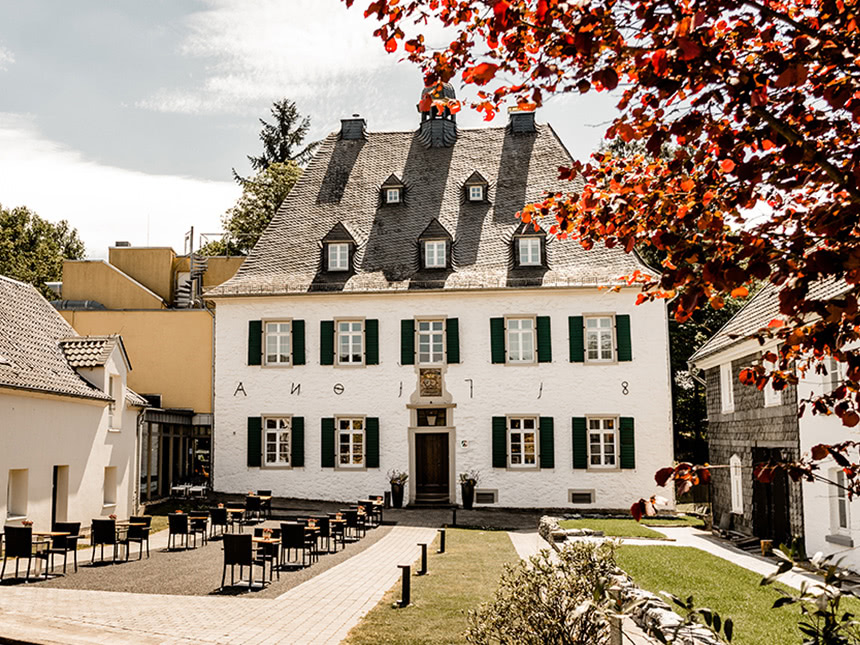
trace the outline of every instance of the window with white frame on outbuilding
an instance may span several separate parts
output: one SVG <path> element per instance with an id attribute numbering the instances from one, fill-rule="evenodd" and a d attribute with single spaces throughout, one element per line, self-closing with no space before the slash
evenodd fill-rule
<path id="1" fill-rule="evenodd" d="M 266 365 L 288 365 L 291 361 L 292 340 L 291 329 L 293 324 L 289 321 L 273 321 L 265 323 L 265 361 Z"/>
<path id="2" fill-rule="evenodd" d="M 508 417 L 508 444 L 509 466 L 513 468 L 536 468 L 538 464 L 537 457 L 537 433 L 538 423 L 536 417 Z"/>
<path id="3" fill-rule="evenodd" d="M 290 466 L 292 418 L 288 417 L 264 417 L 264 460 L 266 466 Z"/>
<path id="4" fill-rule="evenodd" d="M 742 462 L 739 455 L 733 454 L 729 461 L 730 478 L 731 500 L 731 513 L 743 515 L 743 487 Z"/>
<path id="5" fill-rule="evenodd" d="M 338 462 L 339 468 L 364 467 L 365 437 L 364 418 L 357 418 L 338 417 L 337 422 Z"/>
<path id="6" fill-rule="evenodd" d="M 845 472 L 841 469 L 833 469 L 831 472 L 831 479 L 836 485 L 829 485 L 832 490 L 831 525 L 833 531 L 845 533 L 850 529 L 850 513 L 848 493 L 846 489 L 847 483 Z"/>
<path id="7" fill-rule="evenodd" d="M 618 468 L 618 448 L 617 419 L 613 417 L 588 417 L 588 440 L 589 468 Z"/>
<path id="8" fill-rule="evenodd" d="M 734 411 L 734 382 L 732 364 L 730 362 L 720 366 L 720 388 L 721 410 L 724 413 L 729 413 Z"/>

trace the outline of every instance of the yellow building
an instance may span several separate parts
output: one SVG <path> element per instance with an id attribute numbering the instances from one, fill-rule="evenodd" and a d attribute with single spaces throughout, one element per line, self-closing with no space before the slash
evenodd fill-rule
<path id="1" fill-rule="evenodd" d="M 52 303 L 80 335 L 121 334 L 134 368 L 129 375 L 129 387 L 147 398 L 154 407 L 147 411 L 145 432 L 142 438 L 142 498 L 168 494 L 173 486 L 182 483 L 200 483 L 208 477 L 213 419 L 214 312 L 203 304 L 202 290 L 219 284 L 234 276 L 244 257 L 202 257 L 194 254 L 179 256 L 169 247 L 132 247 L 122 242 L 109 249 L 108 260 L 64 261 L 62 284 L 55 287 L 63 298 Z"/>

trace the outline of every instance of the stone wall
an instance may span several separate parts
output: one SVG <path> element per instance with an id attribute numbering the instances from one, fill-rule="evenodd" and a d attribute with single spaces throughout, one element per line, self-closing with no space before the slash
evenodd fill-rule
<path id="1" fill-rule="evenodd" d="M 732 529 L 753 535 L 753 449 L 758 447 L 782 450 L 784 458 L 793 459 L 799 457 L 799 437 L 797 417 L 797 394 L 794 385 L 783 390 L 781 406 L 764 407 L 764 393 L 754 387 L 742 384 L 738 379 L 739 372 L 758 361 L 760 353 L 753 353 L 732 362 L 735 412 L 725 413 L 721 412 L 720 366 L 705 370 L 707 399 L 709 447 L 711 463 L 726 466 L 733 454 L 739 454 L 743 465 L 743 515 L 732 514 Z M 731 497 L 730 474 L 727 468 L 713 469 L 711 490 L 714 522 L 716 527 L 724 513 L 731 514 Z M 792 535 L 803 536 L 803 509 L 801 484 L 789 481 L 789 507 Z"/>

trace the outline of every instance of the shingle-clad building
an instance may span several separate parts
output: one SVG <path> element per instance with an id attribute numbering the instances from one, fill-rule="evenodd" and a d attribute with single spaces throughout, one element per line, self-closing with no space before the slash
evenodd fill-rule
<path id="1" fill-rule="evenodd" d="M 558 180 L 558 169 L 572 160 L 551 126 L 536 124 L 533 113 L 514 112 L 504 128 L 459 129 L 452 114 L 433 108 L 422 115 L 416 131 L 374 132 L 358 117 L 343 120 L 341 130 L 328 136 L 237 275 L 206 294 L 216 303 L 216 355 L 214 488 L 223 492 L 271 488 L 276 496 L 344 500 L 386 489 L 388 469 L 408 472 L 407 495 L 411 503 L 458 503 L 458 473 L 479 470 L 478 503 L 518 507 L 542 506 L 621 509 L 655 492 L 652 473 L 672 460 L 671 412 L 666 311 L 662 304 L 635 305 L 635 291 L 619 279 L 637 270 L 650 271 L 635 255 L 601 247 L 588 251 L 572 241 L 558 241 L 516 218 L 516 212 L 548 191 L 568 191 L 571 184 Z"/>
<path id="2" fill-rule="evenodd" d="M 126 376 L 131 367 L 120 336 L 80 337 L 32 286 L 0 276 L 0 446 L 0 489 L 7 492 L 0 499 L 0 510 L 8 524 L 32 519 L 35 530 L 49 531 L 55 522 L 80 522 L 87 528 L 92 518 L 113 513 L 126 516 L 135 510 L 138 420 L 147 402 L 126 386 Z"/>

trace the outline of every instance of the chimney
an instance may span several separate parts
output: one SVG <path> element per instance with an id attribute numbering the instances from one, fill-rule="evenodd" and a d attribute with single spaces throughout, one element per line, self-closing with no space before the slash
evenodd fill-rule
<path id="1" fill-rule="evenodd" d="M 351 118 L 343 119 L 341 120 L 341 124 L 340 138 L 344 140 L 358 140 L 366 138 L 366 123 L 365 119 L 361 118 L 359 114 L 353 114 Z"/>
<path id="2" fill-rule="evenodd" d="M 535 116 L 535 112 L 520 110 L 517 108 L 513 108 L 509 111 L 510 121 L 510 129 L 512 134 L 536 133 Z"/>
<path id="3" fill-rule="evenodd" d="M 129 241 L 116 241 L 114 246 L 117 247 L 130 247 L 131 245 Z"/>

